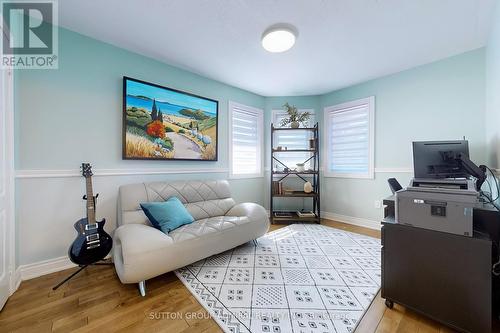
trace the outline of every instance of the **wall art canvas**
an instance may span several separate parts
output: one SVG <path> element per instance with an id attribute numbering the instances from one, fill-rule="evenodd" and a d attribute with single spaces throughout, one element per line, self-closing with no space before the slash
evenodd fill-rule
<path id="1" fill-rule="evenodd" d="M 217 161 L 218 101 L 158 85 L 130 78 L 124 76 L 123 87 L 123 159 L 168 160 L 182 160 Z"/>

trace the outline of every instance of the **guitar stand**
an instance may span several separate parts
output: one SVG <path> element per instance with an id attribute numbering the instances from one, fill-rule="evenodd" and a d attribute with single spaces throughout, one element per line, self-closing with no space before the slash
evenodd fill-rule
<path id="1" fill-rule="evenodd" d="M 80 268 L 58 284 L 52 288 L 52 290 L 56 290 L 62 285 L 71 279 L 83 270 L 89 266 L 94 265 L 94 266 L 99 265 L 105 266 L 109 265 L 113 265 L 113 263 L 101 263 L 97 262 L 95 263 L 94 263 L 86 265 L 79 265 Z"/>

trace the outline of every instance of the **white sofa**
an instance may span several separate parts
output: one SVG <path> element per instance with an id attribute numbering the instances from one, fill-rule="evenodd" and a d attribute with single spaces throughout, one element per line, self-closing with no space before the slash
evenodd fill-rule
<path id="1" fill-rule="evenodd" d="M 145 280 L 193 263 L 209 256 L 223 252 L 264 235 L 269 229 L 269 220 L 263 207 L 254 203 L 235 204 L 231 196 L 228 182 L 224 180 L 211 180 L 207 181 L 158 182 L 125 185 L 120 187 L 118 202 L 118 227 L 114 234 L 113 259 L 117 273 L 122 283 L 139 283 L 140 294 L 145 296 Z M 191 224 L 185 225 L 166 234 L 151 226 L 139 203 L 164 201 L 174 196 L 178 197 L 196 221 Z"/>

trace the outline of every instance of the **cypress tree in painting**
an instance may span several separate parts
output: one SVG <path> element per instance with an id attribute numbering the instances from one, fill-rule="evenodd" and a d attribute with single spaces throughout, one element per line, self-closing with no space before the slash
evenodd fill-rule
<path id="1" fill-rule="evenodd" d="M 160 108 L 158 108 L 159 112 L 158 110 L 158 115 L 157 120 L 160 120 L 158 121 L 163 122 L 163 115 Z"/>
<path id="2" fill-rule="evenodd" d="M 153 122 L 154 121 L 158 119 L 158 115 L 157 111 L 156 102 L 154 98 L 153 101 L 151 116 Z"/>

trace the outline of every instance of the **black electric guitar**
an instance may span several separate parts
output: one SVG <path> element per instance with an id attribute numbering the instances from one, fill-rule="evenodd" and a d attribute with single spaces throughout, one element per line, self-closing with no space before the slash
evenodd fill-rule
<path id="1" fill-rule="evenodd" d="M 105 218 L 101 221 L 97 222 L 95 218 L 95 205 L 97 196 L 94 197 L 92 187 L 92 174 L 90 163 L 82 163 L 82 174 L 86 181 L 86 194 L 84 197 L 87 203 L 87 218 L 82 218 L 73 225 L 79 235 L 72 244 L 68 252 L 69 257 L 72 262 L 78 265 L 83 266 L 92 264 L 105 258 L 112 248 L 112 238 L 104 230 Z"/>

